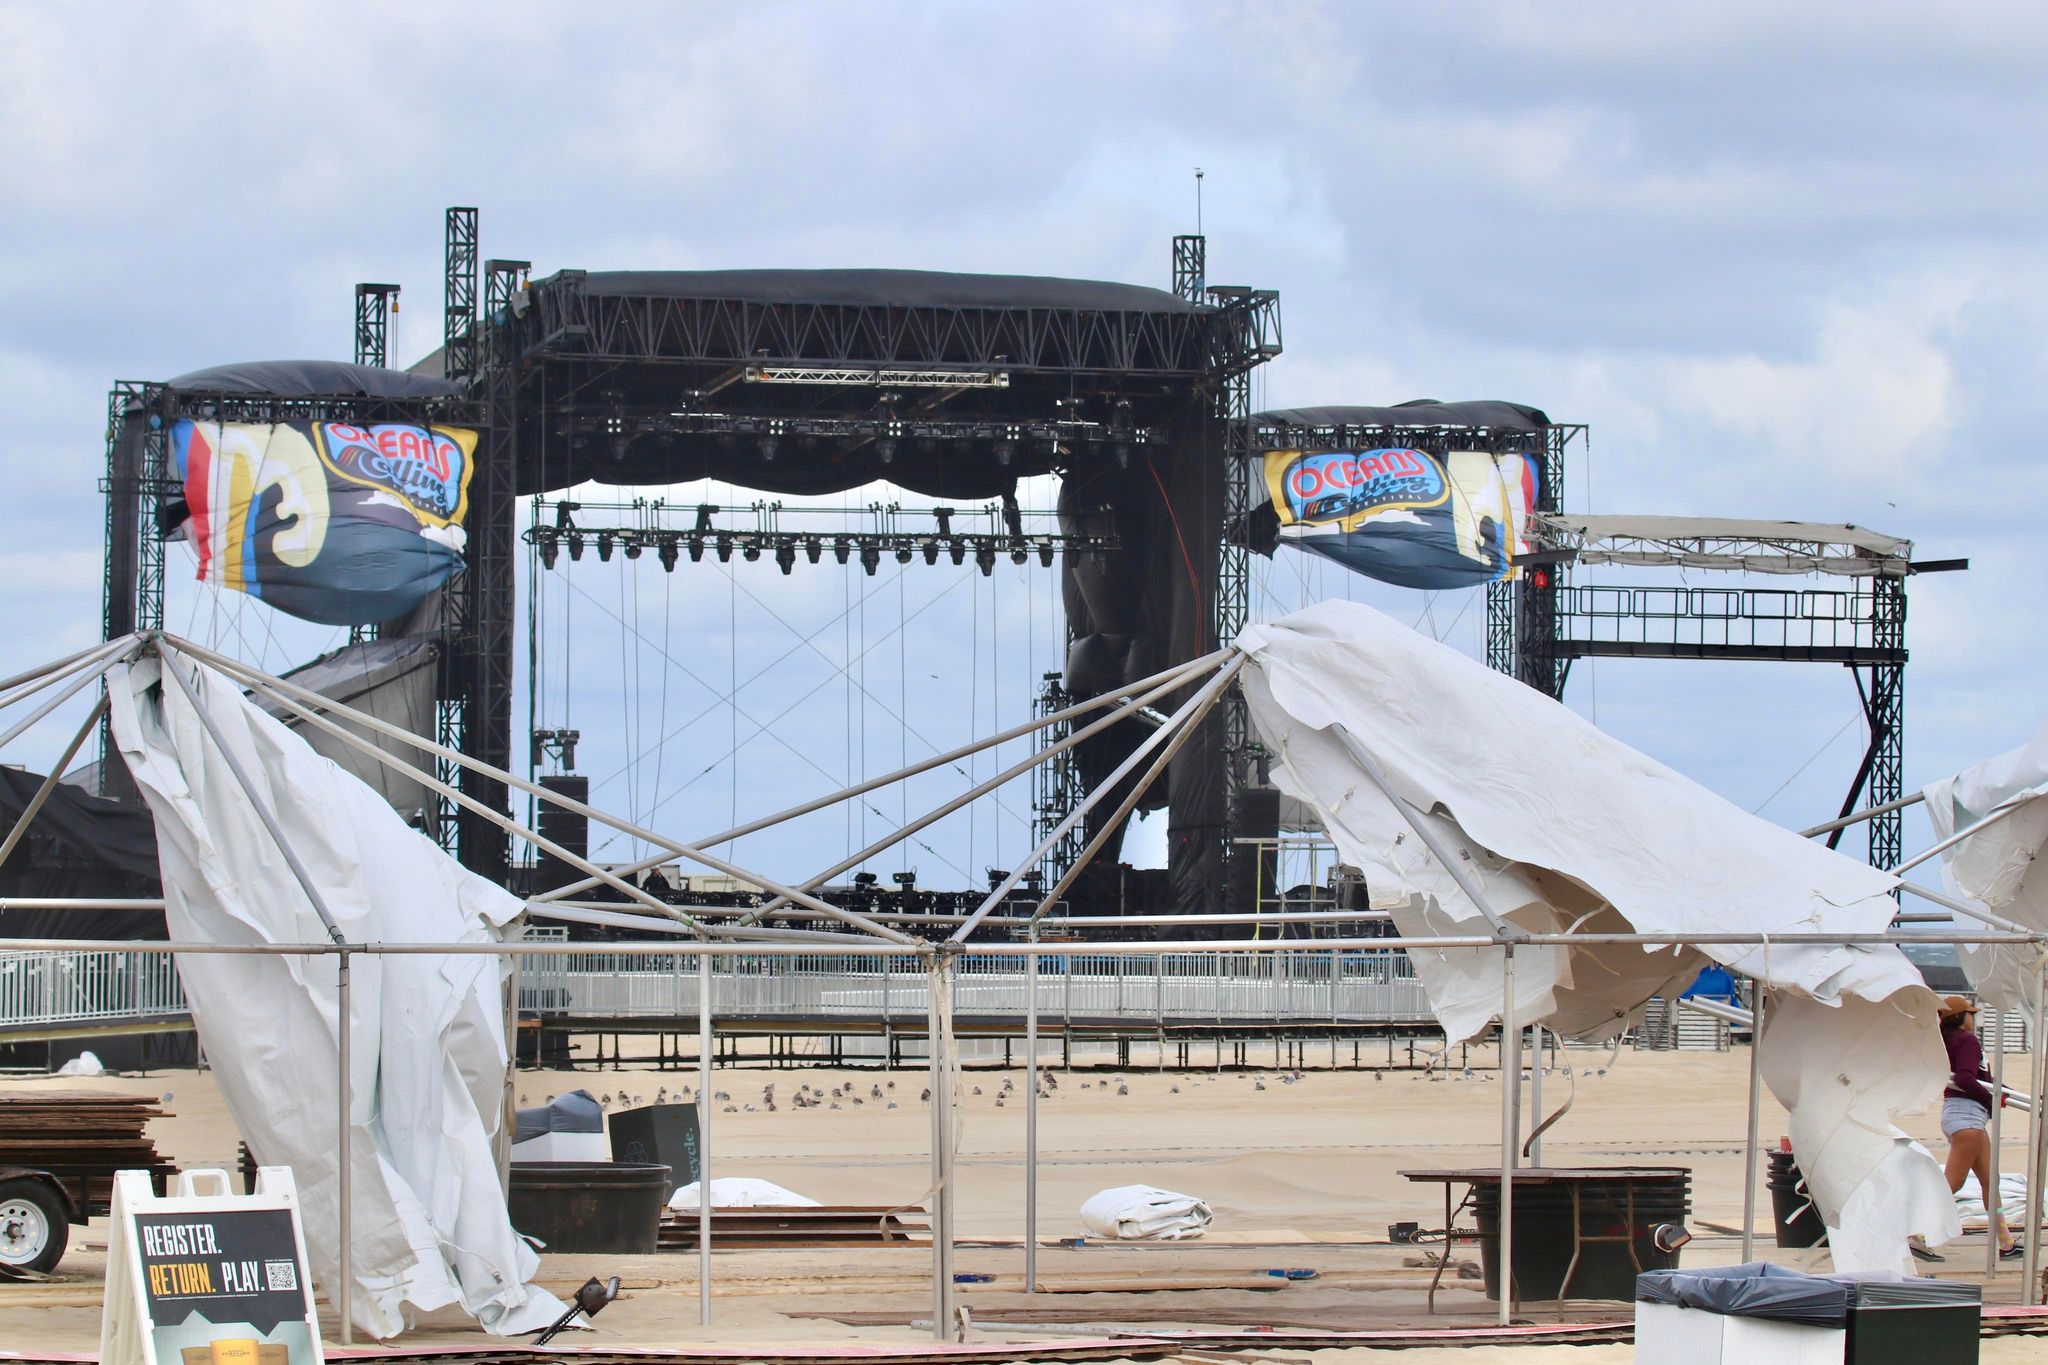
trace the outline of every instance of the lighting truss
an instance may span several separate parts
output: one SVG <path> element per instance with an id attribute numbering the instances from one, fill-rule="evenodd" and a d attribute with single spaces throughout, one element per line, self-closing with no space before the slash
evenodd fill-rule
<path id="1" fill-rule="evenodd" d="M 1011 385 L 1008 371 L 994 370 L 899 369 L 828 366 L 746 366 L 742 378 L 751 383 L 820 385 L 827 386 L 885 386 L 947 388 L 1006 388 Z"/>
<path id="2" fill-rule="evenodd" d="M 672 571 L 684 557 L 700 563 L 708 550 L 722 564 L 737 552 L 749 563 L 767 555 L 788 575 L 799 559 L 817 565 L 829 554 L 836 565 L 858 562 L 872 576 L 885 556 L 905 565 L 921 558 L 926 565 L 974 563 L 986 577 L 1001 557 L 1021 566 L 1034 559 L 1049 569 L 1059 553 L 1108 553 L 1121 547 L 1116 535 L 1027 530 L 1026 523 L 1057 525 L 1053 511 L 1023 509 L 1008 498 L 976 508 L 914 508 L 877 502 L 860 509 L 759 502 L 744 506 L 669 503 L 661 499 L 608 503 L 536 499 L 525 540 L 536 548 L 543 568 L 555 568 L 564 549 L 572 563 L 594 550 L 600 562 L 610 562 L 616 553 L 635 560 L 651 549 L 665 570 Z M 630 514 L 630 523 L 578 521 L 578 513 Z"/>

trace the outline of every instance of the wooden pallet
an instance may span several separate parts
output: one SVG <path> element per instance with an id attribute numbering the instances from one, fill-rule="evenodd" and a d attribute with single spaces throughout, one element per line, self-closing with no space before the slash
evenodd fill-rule
<path id="1" fill-rule="evenodd" d="M 710 1218 L 712 1248 L 747 1249 L 802 1248 L 843 1244 L 929 1245 L 929 1216 L 923 1208 L 893 1209 L 887 1206 L 765 1206 L 748 1208 L 714 1209 Z M 696 1250 L 699 1217 L 694 1210 L 668 1210 L 663 1215 L 658 1236 L 659 1250 Z"/>

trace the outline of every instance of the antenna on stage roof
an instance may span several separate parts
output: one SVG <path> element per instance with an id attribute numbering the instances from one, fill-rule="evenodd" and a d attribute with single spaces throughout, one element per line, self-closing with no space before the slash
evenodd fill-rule
<path id="1" fill-rule="evenodd" d="M 1197 220 L 1197 234 L 1199 235 L 1203 232 L 1202 221 L 1202 195 L 1203 181 L 1205 172 L 1200 166 L 1194 169 L 1196 196 Z"/>

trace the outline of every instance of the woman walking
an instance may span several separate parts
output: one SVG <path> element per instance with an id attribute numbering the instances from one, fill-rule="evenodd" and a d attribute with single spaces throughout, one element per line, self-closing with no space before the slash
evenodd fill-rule
<path id="1" fill-rule="evenodd" d="M 1944 999 L 1938 1016 L 1950 1067 L 1941 1115 L 1941 1127 L 1950 1147 L 1945 1171 L 1951 1192 L 1959 1191 L 1967 1175 L 1976 1175 L 1992 1233 L 1999 1238 L 2001 1258 L 2019 1257 L 2021 1248 L 2008 1229 L 2001 1211 L 2002 1200 L 1991 1182 L 1991 1149 L 1988 1128 L 1995 1098 L 1989 1086 L 1991 1076 L 1984 1063 L 1981 1041 L 1976 1032 L 1977 1004 L 1953 994 Z"/>

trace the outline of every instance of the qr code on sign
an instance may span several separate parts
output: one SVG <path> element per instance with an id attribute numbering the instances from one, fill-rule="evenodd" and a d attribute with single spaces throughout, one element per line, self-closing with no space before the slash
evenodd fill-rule
<path id="1" fill-rule="evenodd" d="M 265 1261 L 266 1284 L 269 1291 L 278 1292 L 296 1291 L 299 1287 L 296 1262 L 283 1260 Z"/>

